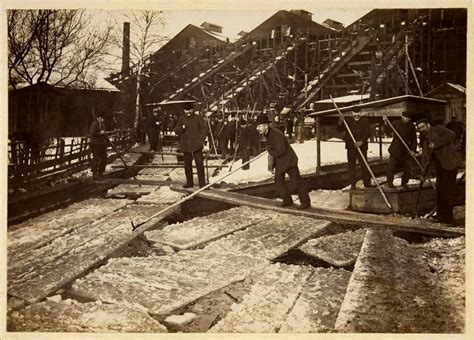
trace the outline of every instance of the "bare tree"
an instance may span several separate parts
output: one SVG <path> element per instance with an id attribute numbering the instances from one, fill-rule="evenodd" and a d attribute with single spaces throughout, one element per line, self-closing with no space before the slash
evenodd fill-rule
<path id="1" fill-rule="evenodd" d="M 107 27 L 101 30 L 92 28 L 91 21 L 91 15 L 82 10 L 8 10 L 9 85 L 14 88 L 20 83 L 34 84 L 40 82 L 45 82 L 50 84 L 66 86 L 73 85 L 86 85 L 94 68 L 100 67 L 103 58 L 107 53 L 111 28 Z"/>
<path id="2" fill-rule="evenodd" d="M 130 22 L 131 29 L 130 46 L 130 54 L 132 66 L 131 70 L 136 79 L 135 115 L 134 120 L 134 127 L 138 128 L 142 116 L 141 109 L 141 82 L 144 75 L 143 68 L 149 60 L 151 53 L 156 51 L 168 38 L 163 35 L 162 30 L 165 23 L 164 15 L 162 11 L 154 10 L 140 10 L 123 13 L 120 17 L 124 21 Z M 122 22 L 119 23 L 116 16 L 115 21 L 116 32 L 113 40 L 115 45 L 122 48 Z"/>

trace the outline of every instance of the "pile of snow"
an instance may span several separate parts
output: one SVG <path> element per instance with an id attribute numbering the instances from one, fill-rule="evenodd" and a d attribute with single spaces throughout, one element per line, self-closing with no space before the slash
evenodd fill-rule
<path id="1" fill-rule="evenodd" d="M 274 175 L 268 169 L 268 157 L 264 156 L 258 159 L 254 162 L 250 164 L 250 169 L 246 170 L 240 170 L 224 179 L 223 182 L 235 184 L 258 182 L 265 180 L 272 179 Z M 299 159 L 298 166 L 301 174 L 309 174 L 315 172 L 316 164 L 316 140 L 309 140 L 302 143 L 295 143 L 291 145 L 295 151 Z M 347 162 L 347 152 L 345 148 L 345 144 L 338 140 L 333 142 L 329 141 L 325 142 L 321 142 L 321 165 L 327 165 Z M 369 159 L 379 159 L 379 143 L 369 143 L 368 156 Z M 219 174 L 210 178 L 210 182 L 214 182 L 229 170 L 224 168 Z M 388 149 L 389 145 L 382 145 L 382 153 L 384 158 L 388 156 Z M 242 160 L 238 159 L 231 168 L 236 169 L 242 164 Z"/>

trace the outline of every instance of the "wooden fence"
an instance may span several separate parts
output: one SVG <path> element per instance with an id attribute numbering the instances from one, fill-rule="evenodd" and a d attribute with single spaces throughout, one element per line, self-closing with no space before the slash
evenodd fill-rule
<path id="1" fill-rule="evenodd" d="M 35 149 L 27 146 L 23 141 L 13 141 L 8 143 L 8 180 L 9 190 L 39 182 L 50 180 L 57 176 L 76 172 L 88 167 L 91 156 L 87 137 L 76 137 L 72 138 L 57 138 L 50 140 L 47 146 Z M 120 150 L 128 149 L 134 142 L 131 130 L 117 130 L 107 133 L 112 143 Z M 112 150 L 109 144 L 108 153 Z"/>

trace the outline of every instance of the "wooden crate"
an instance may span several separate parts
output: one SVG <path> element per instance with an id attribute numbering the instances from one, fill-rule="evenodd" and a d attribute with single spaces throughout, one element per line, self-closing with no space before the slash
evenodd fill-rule
<path id="1" fill-rule="evenodd" d="M 390 213 L 389 209 L 385 203 L 381 194 L 377 188 L 365 188 L 350 191 L 350 201 L 351 209 L 355 211 L 373 213 Z M 401 187 L 397 187 L 393 189 L 382 187 L 395 212 L 401 214 L 412 213 L 416 203 L 418 192 L 418 186 L 412 185 L 408 190 Z M 418 213 L 427 212 L 433 209 L 436 205 L 436 191 L 426 183 L 423 187 L 418 207 Z M 458 183 L 457 188 L 456 201 L 456 205 L 460 205 L 465 204 L 465 187 L 463 183 Z"/>

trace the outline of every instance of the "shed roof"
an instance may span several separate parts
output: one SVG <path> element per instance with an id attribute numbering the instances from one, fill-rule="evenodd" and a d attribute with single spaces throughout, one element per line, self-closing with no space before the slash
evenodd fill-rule
<path id="1" fill-rule="evenodd" d="M 342 107 L 338 109 L 342 112 L 349 112 L 355 109 L 359 109 L 364 111 L 368 111 L 372 109 L 383 111 L 384 107 L 387 107 L 394 104 L 402 102 L 409 102 L 413 103 L 420 104 L 420 106 L 431 105 L 446 105 L 447 101 L 430 98 L 408 95 L 404 95 L 370 102 L 348 106 Z M 325 116 L 338 115 L 337 109 L 333 109 L 316 112 L 309 113 L 308 115 L 312 117 L 318 117 Z M 401 116 L 401 111 L 393 114 L 390 116 Z M 383 114 L 389 116 L 391 115 Z"/>

